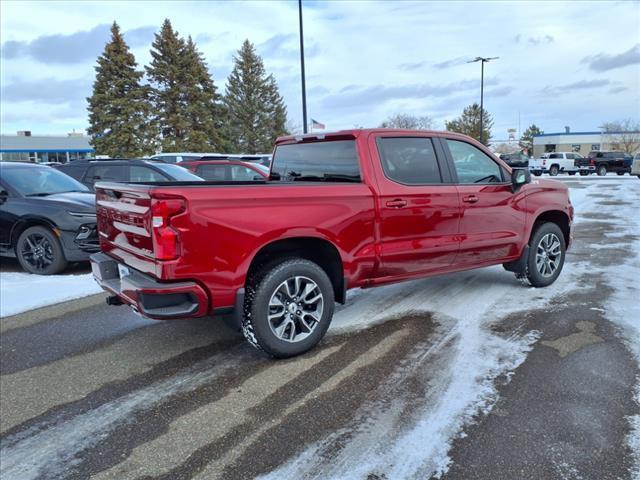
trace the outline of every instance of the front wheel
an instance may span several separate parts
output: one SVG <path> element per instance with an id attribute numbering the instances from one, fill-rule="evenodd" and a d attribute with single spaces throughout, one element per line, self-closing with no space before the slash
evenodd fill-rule
<path id="1" fill-rule="evenodd" d="M 580 176 L 587 176 L 591 173 L 588 171 L 584 171 L 582 170 L 579 172 Z"/>
<path id="2" fill-rule="evenodd" d="M 16 255 L 19 262 L 23 269 L 29 273 L 43 275 L 50 275 L 59 273 L 65 269 L 67 264 L 62 247 L 59 240 L 53 232 L 48 228 L 41 226 L 34 226 L 26 229 L 20 234 L 16 246 Z"/>
<path id="3" fill-rule="evenodd" d="M 553 283 L 557 278 L 562 270 L 565 258 L 566 248 L 564 236 L 562 231 L 558 225 L 550 222 L 540 224 L 533 233 L 529 243 L 529 257 L 527 263 L 527 268 L 526 277 L 530 284 L 535 287 L 544 287 Z"/>
<path id="4" fill-rule="evenodd" d="M 625 174 L 625 172 L 623 171 L 619 171 L 617 172 L 616 172 L 618 176 L 621 176 Z"/>
<path id="5" fill-rule="evenodd" d="M 607 173 L 607 169 L 605 165 L 600 165 L 597 170 L 597 175 L 600 176 L 605 176 Z"/>
<path id="6" fill-rule="evenodd" d="M 300 258 L 292 258 L 267 265 L 248 279 L 246 290 L 242 328 L 245 338 L 255 347 L 276 358 L 286 358 L 301 354 L 313 348 L 324 336 L 332 319 L 335 304 L 333 285 L 324 270 L 313 262 Z"/>
<path id="7" fill-rule="evenodd" d="M 574 171 L 570 171 L 567 173 L 571 176 L 575 175 L 576 172 Z"/>

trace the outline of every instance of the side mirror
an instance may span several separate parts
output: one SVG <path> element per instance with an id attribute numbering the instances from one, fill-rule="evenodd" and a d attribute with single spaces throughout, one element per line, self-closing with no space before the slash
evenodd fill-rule
<path id="1" fill-rule="evenodd" d="M 511 174 L 511 179 L 512 185 L 514 192 L 518 190 L 521 186 L 527 184 L 531 182 L 531 175 L 528 169 L 524 169 L 514 168 Z"/>
<path id="2" fill-rule="evenodd" d="M 5 190 L 1 188 L 0 189 L 0 205 L 5 203 L 8 197 L 8 192 Z"/>

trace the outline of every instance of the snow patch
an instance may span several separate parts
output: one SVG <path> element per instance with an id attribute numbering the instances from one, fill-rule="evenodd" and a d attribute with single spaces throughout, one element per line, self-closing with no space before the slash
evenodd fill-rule
<path id="1" fill-rule="evenodd" d="M 94 280 L 92 274 L 70 275 L 53 275 L 47 276 L 18 272 L 1 272 L 0 277 L 0 318 L 13 315 L 37 308 L 75 299 L 102 292 L 101 288 Z"/>

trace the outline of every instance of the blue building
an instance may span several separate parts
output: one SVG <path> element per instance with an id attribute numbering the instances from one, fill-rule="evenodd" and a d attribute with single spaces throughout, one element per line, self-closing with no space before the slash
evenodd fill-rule
<path id="1" fill-rule="evenodd" d="M 34 162 L 40 163 L 47 162 L 66 163 L 73 160 L 94 157 L 94 148 L 90 145 L 88 136 L 78 133 L 73 133 L 58 136 L 32 135 L 28 130 L 12 135 L 0 135 L 0 161 L 11 161 Z"/>

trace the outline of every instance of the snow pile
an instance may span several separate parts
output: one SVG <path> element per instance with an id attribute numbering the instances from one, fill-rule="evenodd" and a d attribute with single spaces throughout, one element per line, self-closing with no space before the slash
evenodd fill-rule
<path id="1" fill-rule="evenodd" d="M 46 306 L 99 293 L 102 291 L 93 278 L 92 274 L 72 275 L 57 275 L 45 276 L 19 272 L 0 272 L 0 318 L 24 312 L 32 309 Z"/>

